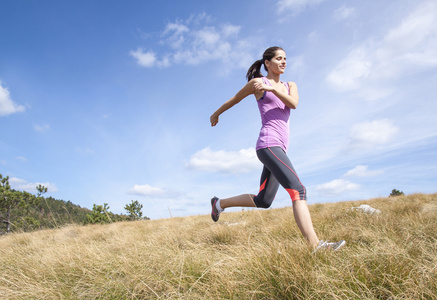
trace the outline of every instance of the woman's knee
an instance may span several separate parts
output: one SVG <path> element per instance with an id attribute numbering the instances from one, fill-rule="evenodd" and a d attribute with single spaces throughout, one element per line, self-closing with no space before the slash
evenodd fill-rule
<path id="1" fill-rule="evenodd" d="M 254 202 L 257 208 L 264 208 L 266 209 L 270 207 L 273 201 L 273 199 L 268 199 L 256 197 L 254 198 Z"/>

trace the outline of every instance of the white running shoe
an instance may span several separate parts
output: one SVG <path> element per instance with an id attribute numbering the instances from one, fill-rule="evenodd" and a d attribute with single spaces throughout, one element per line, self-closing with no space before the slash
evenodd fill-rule
<path id="1" fill-rule="evenodd" d="M 313 253 L 314 253 L 321 249 L 326 249 L 334 251 L 336 251 L 338 250 L 346 244 L 347 243 L 343 240 L 341 240 L 337 242 L 333 242 L 325 241 L 321 240 L 316 248 Z"/>

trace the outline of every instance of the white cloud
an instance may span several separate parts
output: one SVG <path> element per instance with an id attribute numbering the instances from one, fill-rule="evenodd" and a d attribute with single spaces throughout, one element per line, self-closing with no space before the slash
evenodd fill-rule
<path id="1" fill-rule="evenodd" d="M 47 124 L 43 124 L 45 125 L 34 125 L 34 130 L 40 132 L 44 132 L 50 129 L 50 126 Z"/>
<path id="2" fill-rule="evenodd" d="M 150 51 L 146 52 L 141 48 L 139 48 L 135 51 L 130 51 L 130 55 L 135 58 L 136 58 L 138 64 L 141 66 L 149 68 L 154 67 L 157 62 L 156 56 L 154 52 Z"/>
<path id="3" fill-rule="evenodd" d="M 343 177 L 369 177 L 378 175 L 384 173 L 381 171 L 372 171 L 368 170 L 368 166 L 366 165 L 357 165 L 356 167 L 350 170 L 343 175 Z"/>
<path id="4" fill-rule="evenodd" d="M 176 23 L 169 23 L 164 31 L 162 35 L 167 37 L 167 42 L 172 48 L 177 49 L 181 47 L 185 41 L 185 39 L 184 34 L 188 33 L 190 31 L 188 27 L 184 25 Z"/>
<path id="5" fill-rule="evenodd" d="M 351 128 L 350 133 L 350 142 L 349 146 L 353 149 L 363 149 L 371 148 L 391 142 L 400 129 L 393 125 L 393 121 L 386 119 L 378 120 L 356 124 Z"/>
<path id="6" fill-rule="evenodd" d="M 130 51 L 130 55 L 135 58 L 137 59 L 137 63 L 142 67 L 151 68 L 156 66 L 161 67 L 165 67 L 169 66 L 170 63 L 168 57 L 163 57 L 162 60 L 158 60 L 155 53 L 153 51 L 149 51 L 145 52 L 142 48 L 139 48 L 135 51 Z"/>
<path id="7" fill-rule="evenodd" d="M 318 41 L 320 36 L 318 32 L 316 31 L 312 31 L 308 36 L 308 41 L 311 42 L 316 42 Z"/>
<path id="8" fill-rule="evenodd" d="M 359 189 L 360 189 L 360 185 L 351 182 L 343 179 L 338 179 L 322 184 L 318 185 L 315 189 L 316 191 L 322 195 L 327 196 L 336 196 L 349 191 L 355 191 Z"/>
<path id="9" fill-rule="evenodd" d="M 355 8 L 347 7 L 343 5 L 343 6 L 339 8 L 334 11 L 334 18 L 339 21 L 347 19 L 355 16 L 356 12 Z"/>
<path id="10" fill-rule="evenodd" d="M 204 148 L 193 155 L 190 160 L 187 166 L 190 168 L 203 171 L 214 172 L 237 173 L 249 172 L 260 168 L 260 164 L 257 158 L 255 148 L 242 149 L 238 151 L 213 151 L 209 148 Z"/>
<path id="11" fill-rule="evenodd" d="M 0 116 L 4 116 L 19 112 L 23 112 L 25 109 L 25 107 L 21 105 L 18 105 L 11 99 L 9 90 L 6 88 L 2 86 L 2 82 L 0 80 Z"/>
<path id="12" fill-rule="evenodd" d="M 277 5 L 278 7 L 278 13 L 291 12 L 294 16 L 308 7 L 312 6 L 317 5 L 323 2 L 325 0 L 279 0 Z"/>
<path id="13" fill-rule="evenodd" d="M 186 20 L 179 20 L 174 23 L 169 23 L 163 31 L 161 36 L 162 38 L 160 42 L 161 46 L 169 46 L 164 56 L 151 51 L 146 52 L 141 48 L 130 52 L 130 55 L 136 58 L 139 65 L 146 67 L 167 67 L 174 63 L 192 65 L 197 65 L 212 61 L 217 61 L 225 63 L 229 66 L 245 67 L 252 62 L 253 58 L 251 51 L 254 47 L 253 42 L 238 36 L 241 27 L 231 24 L 219 24 L 216 26 L 211 25 L 211 20 L 206 14 L 202 14 L 196 17 L 193 16 Z"/>
<path id="14" fill-rule="evenodd" d="M 419 7 L 414 11 L 398 26 L 388 32 L 384 39 L 384 48 L 382 49 L 388 57 L 394 52 L 398 52 L 398 63 L 401 64 L 407 62 L 428 66 L 437 66 L 437 3 L 434 1 L 426 1 L 419 4 Z"/>
<path id="15" fill-rule="evenodd" d="M 13 178 L 9 178 L 9 182 L 11 185 L 12 186 L 16 186 L 20 185 L 25 184 L 28 182 L 26 181 L 18 178 L 12 177 Z"/>
<path id="16" fill-rule="evenodd" d="M 173 32 L 178 35 L 182 34 L 186 32 L 190 31 L 188 27 L 184 25 L 176 23 L 169 23 L 166 27 L 163 34 L 166 34 L 170 32 Z"/>
<path id="17" fill-rule="evenodd" d="M 57 192 L 58 190 L 55 185 L 49 182 L 42 183 L 40 182 L 28 183 L 26 180 L 13 177 L 9 179 L 9 182 L 12 188 L 16 190 L 20 190 L 35 194 L 37 193 L 36 186 L 42 185 L 43 186 L 47 188 L 49 193 Z"/>
<path id="18" fill-rule="evenodd" d="M 329 182 L 318 185 L 314 189 L 319 195 L 324 196 L 338 196 L 345 193 L 359 190 L 362 186 L 343 178 L 360 177 L 369 177 L 378 175 L 384 173 L 381 171 L 372 171 L 368 169 L 368 166 L 364 165 L 358 165 L 345 173 L 341 178 L 333 180 Z"/>
<path id="19" fill-rule="evenodd" d="M 195 43 L 199 45 L 203 45 L 207 48 L 216 45 L 220 42 L 221 37 L 220 33 L 216 31 L 217 30 L 213 27 L 206 27 L 199 30 L 194 33 L 195 37 Z"/>
<path id="20" fill-rule="evenodd" d="M 369 76 L 372 68 L 372 60 L 368 52 L 366 47 L 360 47 L 353 50 L 348 54 L 346 58 L 341 61 L 327 77 L 326 80 L 337 89 L 340 91 L 347 91 L 356 89 L 361 86 L 361 83 L 366 80 Z"/>
<path id="21" fill-rule="evenodd" d="M 168 196 L 168 192 L 163 189 L 158 187 L 154 187 L 147 184 L 143 185 L 134 185 L 134 187 L 128 190 L 128 194 L 133 195 L 147 196 L 158 197 L 164 197 Z"/>
<path id="22" fill-rule="evenodd" d="M 26 157 L 21 156 L 17 156 L 19 157 L 16 157 L 16 159 L 23 162 L 27 162 L 28 161 Z"/>
<path id="23" fill-rule="evenodd" d="M 224 37 L 236 36 L 240 32 L 241 26 L 231 25 L 233 24 L 226 24 L 228 25 L 224 25 L 222 30 Z"/>
<path id="24" fill-rule="evenodd" d="M 365 98 L 373 100 L 389 96 L 394 90 L 391 86 L 391 81 L 396 80 L 403 74 L 409 74 L 420 68 L 429 68 L 437 66 L 437 3 L 433 1 L 423 1 L 418 7 L 384 35 L 381 39 L 368 39 L 348 52 L 345 58 L 336 65 L 326 78 L 326 82 L 332 87 L 340 91 L 356 91 Z"/>

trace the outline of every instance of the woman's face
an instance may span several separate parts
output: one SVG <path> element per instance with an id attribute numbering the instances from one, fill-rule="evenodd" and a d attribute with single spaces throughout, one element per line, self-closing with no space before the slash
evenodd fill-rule
<path id="1" fill-rule="evenodd" d="M 287 66 L 286 59 L 286 53 L 282 50 L 277 50 L 274 57 L 269 61 L 267 60 L 266 59 L 265 64 L 268 70 L 268 72 L 272 72 L 276 74 L 282 74 L 285 72 L 286 64 Z"/>

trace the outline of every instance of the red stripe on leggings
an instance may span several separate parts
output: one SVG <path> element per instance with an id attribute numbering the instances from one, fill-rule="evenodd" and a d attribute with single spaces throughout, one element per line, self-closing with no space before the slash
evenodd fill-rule
<path id="1" fill-rule="evenodd" d="M 300 197 L 300 195 L 298 191 L 294 189 L 286 189 L 286 190 L 289 194 L 292 200 L 292 201 L 301 200 Z"/>
<path id="2" fill-rule="evenodd" d="M 283 164 L 294 174 L 303 188 L 304 192 L 303 194 L 303 198 L 305 198 L 305 193 L 306 191 L 304 187 L 296 173 L 286 164 L 280 159 L 276 156 L 270 148 L 268 148 L 271 153 Z M 294 199 L 290 193 L 291 192 L 287 189 L 286 189 L 289 193 L 291 197 L 292 201 L 299 200 L 300 200 L 300 196 L 298 197 L 299 199 Z M 295 191 L 296 190 L 290 189 L 291 190 Z"/>
<path id="3" fill-rule="evenodd" d="M 267 183 L 267 177 L 260 187 L 259 193 L 263 190 L 265 189 L 266 181 Z"/>

